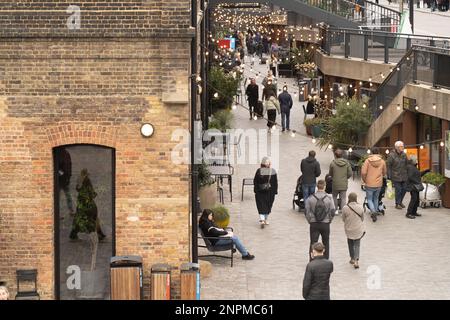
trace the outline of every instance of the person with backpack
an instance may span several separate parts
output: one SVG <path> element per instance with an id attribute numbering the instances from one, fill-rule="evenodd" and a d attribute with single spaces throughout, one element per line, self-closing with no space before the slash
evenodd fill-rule
<path id="1" fill-rule="evenodd" d="M 357 203 L 357 197 L 356 193 L 351 192 L 348 197 L 348 203 L 343 209 L 342 220 L 343 218 L 345 233 L 346 233 L 350 257 L 351 258 L 350 263 L 354 266 L 355 270 L 359 268 L 360 246 L 360 241 L 365 234 L 364 217 L 364 211 L 362 206 Z"/>
<path id="2" fill-rule="evenodd" d="M 335 214 L 335 206 L 333 200 L 329 195 L 325 193 L 325 181 L 320 179 L 317 183 L 317 192 L 309 197 L 305 202 L 305 212 L 306 218 L 310 226 L 310 250 L 308 254 L 310 255 L 313 244 L 318 242 L 319 236 L 321 236 L 322 241 L 326 248 L 325 253 L 326 258 L 329 259 L 330 247 L 329 239 L 330 233 L 330 226 Z"/>
<path id="3" fill-rule="evenodd" d="M 338 210 L 338 205 L 340 210 L 345 206 L 346 198 L 346 194 L 348 187 L 348 180 L 352 175 L 352 169 L 350 164 L 347 160 L 343 158 L 343 152 L 340 148 L 335 151 L 335 159 L 331 163 L 329 169 L 329 173 L 332 178 L 332 192 L 334 203 L 336 210 Z M 340 201 L 338 204 L 338 197 L 339 196 Z"/>

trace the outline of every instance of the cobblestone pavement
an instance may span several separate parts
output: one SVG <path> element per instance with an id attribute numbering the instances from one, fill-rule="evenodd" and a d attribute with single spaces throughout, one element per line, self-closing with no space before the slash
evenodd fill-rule
<path id="1" fill-rule="evenodd" d="M 240 198 L 242 179 L 253 177 L 258 165 L 236 165 L 233 180 L 233 203 L 229 201 L 229 194 L 225 193 L 225 204 L 231 211 L 231 225 L 249 251 L 257 257 L 252 261 L 244 261 L 237 253 L 234 268 L 230 267 L 229 259 L 204 258 L 213 263 L 212 276 L 201 280 L 201 299 L 295 299 L 301 299 L 302 283 L 305 267 L 308 262 L 309 226 L 302 213 L 292 209 L 292 198 L 297 178 L 300 174 L 299 165 L 309 150 L 316 150 L 318 159 L 321 164 L 323 178 L 328 171 L 329 164 L 333 157 L 331 151 L 321 150 L 313 145 L 309 136 L 298 134 L 294 139 L 289 134 L 280 134 L 280 165 L 278 169 L 279 189 L 269 221 L 270 225 L 260 230 L 252 187 L 247 187 L 242 203 Z M 450 210 L 429 208 L 419 210 L 423 216 L 412 220 L 405 218 L 405 210 L 394 209 L 393 200 L 384 199 L 387 206 L 386 215 L 373 224 L 367 213 L 365 219 L 367 235 L 362 239 L 361 248 L 360 269 L 355 270 L 349 263 L 348 249 L 341 216 L 336 217 L 331 226 L 331 240 L 330 257 L 334 264 L 334 271 L 331 278 L 331 299 L 450 299 L 450 277 L 448 273 L 450 262 Z M 234 111 L 236 128 L 265 128 L 266 120 L 250 121 L 247 109 L 239 108 Z M 291 128 L 304 133 L 302 104 L 296 99 L 291 115 Z M 360 203 L 364 198 L 359 179 L 350 180 L 349 190 L 357 192 Z M 255 65 L 255 69 L 265 75 L 267 66 Z M 279 79 L 279 87 L 285 80 L 293 86 L 293 79 Z M 405 203 L 410 202 L 407 194 Z M 256 83 L 261 84 L 262 77 Z"/>

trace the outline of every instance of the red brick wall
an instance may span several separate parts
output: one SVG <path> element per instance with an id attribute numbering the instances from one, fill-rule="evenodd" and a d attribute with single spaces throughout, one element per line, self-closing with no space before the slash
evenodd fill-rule
<path id="1" fill-rule="evenodd" d="M 69 1 L 0 1 L 0 35 L 9 37 L 0 40 L 0 181 L 0 280 L 6 280 L 14 296 L 16 268 L 38 268 L 38 290 L 44 300 L 54 298 L 54 226 L 52 148 L 60 145 L 80 143 L 96 144 L 116 148 L 116 255 L 137 254 L 143 256 L 145 273 L 145 296 L 149 299 L 149 280 L 150 266 L 155 263 L 166 262 L 174 266 L 189 261 L 189 168 L 185 165 L 173 165 L 169 154 L 176 143 L 171 141 L 171 132 L 177 128 L 189 129 L 189 104 L 169 105 L 162 101 L 163 93 L 188 91 L 190 60 L 190 37 L 186 26 L 188 22 L 189 1 L 119 1 L 128 9 L 140 12 L 114 14 L 114 25 L 106 22 L 113 17 L 99 10 L 104 6 L 118 11 L 118 2 L 96 1 L 96 11 L 81 19 L 89 23 L 77 38 L 73 38 L 57 25 L 65 14 Z M 155 128 L 155 135 L 148 139 L 141 138 L 139 129 L 143 122 L 151 122 Z M 64 14 L 36 13 L 40 9 L 52 9 L 48 6 L 57 9 L 64 8 Z M 178 272 L 174 276 L 174 297 L 179 297 Z M 125 218 L 135 212 L 140 218 L 140 222 L 130 222 Z M 31 9 L 29 13 L 13 14 L 7 10 Z M 86 8 L 94 5 L 87 1 L 79 5 Z M 102 37 L 107 34 L 118 36 L 112 39 Z"/>

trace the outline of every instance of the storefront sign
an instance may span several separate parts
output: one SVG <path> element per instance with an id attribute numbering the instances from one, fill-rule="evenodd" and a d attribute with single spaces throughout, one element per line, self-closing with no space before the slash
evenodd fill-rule
<path id="1" fill-rule="evenodd" d="M 219 48 L 228 49 L 230 48 L 230 40 L 228 39 L 221 39 L 218 44 L 219 46 Z"/>
<path id="2" fill-rule="evenodd" d="M 447 130 L 445 133 L 445 177 L 450 178 L 450 130 Z"/>
<path id="3" fill-rule="evenodd" d="M 423 149 L 419 149 L 419 156 L 418 160 L 419 164 L 419 169 L 420 171 L 424 171 L 430 169 L 431 169 L 430 164 L 430 148 L 428 147 L 424 147 Z"/>
<path id="4" fill-rule="evenodd" d="M 416 106 L 416 99 L 409 98 L 404 96 L 403 99 L 403 109 L 406 110 L 413 112 L 416 112 L 415 108 Z"/>
<path id="5" fill-rule="evenodd" d="M 410 159 L 412 155 L 413 156 L 417 159 L 418 159 L 418 148 L 405 148 L 405 152 L 409 160 Z"/>

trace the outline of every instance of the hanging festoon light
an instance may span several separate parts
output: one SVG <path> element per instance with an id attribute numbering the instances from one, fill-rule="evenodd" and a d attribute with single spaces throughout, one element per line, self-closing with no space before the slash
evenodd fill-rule
<path id="1" fill-rule="evenodd" d="M 367 154 L 371 154 L 371 150 L 369 148 L 367 151 Z"/>
<path id="2" fill-rule="evenodd" d="M 314 144 L 316 143 L 316 139 L 314 137 L 312 140 L 313 145 Z"/>
<path id="3" fill-rule="evenodd" d="M 436 104 L 433 104 L 433 110 L 436 110 L 437 108 Z"/>
<path id="4" fill-rule="evenodd" d="M 445 145 L 443 141 L 440 142 L 440 147 L 444 147 L 444 145 Z"/>
<path id="5" fill-rule="evenodd" d="M 348 150 L 349 153 L 353 152 L 353 149 L 350 147 Z"/>
<path id="6" fill-rule="evenodd" d="M 400 111 L 401 109 L 400 104 L 397 104 L 397 108 L 396 106 L 397 111 Z"/>
<path id="7" fill-rule="evenodd" d="M 216 92 L 216 94 L 215 92 L 213 96 L 215 96 L 213 97 L 217 99 L 219 96 L 220 95 Z"/>
<path id="8" fill-rule="evenodd" d="M 333 148 L 332 144 L 329 144 L 328 147 L 328 149 L 332 149 Z"/>
<path id="9" fill-rule="evenodd" d="M 381 104 L 379 107 L 380 110 L 383 110 L 383 106 Z"/>
<path id="10" fill-rule="evenodd" d="M 295 131 L 294 129 L 291 133 L 291 137 L 295 137 Z"/>
<path id="11" fill-rule="evenodd" d="M 364 108 L 364 110 L 367 106 L 364 102 L 362 106 Z"/>
<path id="12" fill-rule="evenodd" d="M 419 106 L 417 104 L 415 107 L 416 112 L 417 111 L 419 110 Z"/>
<path id="13" fill-rule="evenodd" d="M 390 153 L 389 149 L 386 149 L 385 153 L 388 155 Z"/>
<path id="14" fill-rule="evenodd" d="M 419 147 L 422 151 L 424 149 L 424 145 L 420 145 L 421 146 Z"/>

